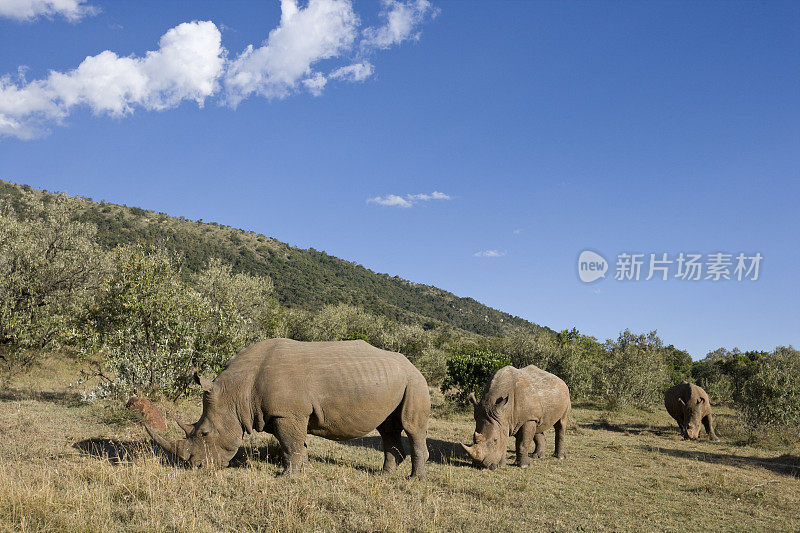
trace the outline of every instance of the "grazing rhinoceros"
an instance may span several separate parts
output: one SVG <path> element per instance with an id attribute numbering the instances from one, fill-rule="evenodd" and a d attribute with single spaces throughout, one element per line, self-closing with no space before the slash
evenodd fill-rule
<path id="1" fill-rule="evenodd" d="M 245 432 L 264 431 L 276 435 L 283 452 L 284 474 L 293 474 L 301 470 L 307 461 L 306 435 L 311 434 L 334 440 L 346 440 L 362 436 L 377 428 L 382 438 L 385 457 L 382 471 L 391 473 L 405 456 L 400 432 L 404 429 L 411 443 L 412 477 L 424 477 L 427 457 L 426 435 L 430 411 L 430 395 L 425 378 L 403 355 L 379 349 L 361 340 L 332 342 L 302 342 L 286 339 L 272 339 L 252 345 L 236 354 L 213 382 L 195 375 L 195 379 L 203 388 L 203 413 L 198 422 L 191 424 L 177 422 L 186 433 L 186 439 L 170 442 L 145 425 L 148 433 L 161 447 L 195 467 L 210 465 L 226 466 L 237 452 Z"/>
<path id="2" fill-rule="evenodd" d="M 696 439 L 699 435 L 701 422 L 711 440 L 715 441 L 719 440 L 714 430 L 713 419 L 709 398 L 706 392 L 700 386 L 684 381 L 666 390 L 664 404 L 669 414 L 675 419 L 678 424 L 684 439 Z"/>
<path id="3" fill-rule="evenodd" d="M 555 457 L 564 459 L 564 438 L 567 420 L 571 410 L 569 390 L 566 384 L 556 376 L 531 365 L 520 370 L 508 365 L 499 370 L 491 377 L 484 390 L 484 395 L 479 403 L 473 392 L 469 396 L 473 405 L 476 428 L 471 446 L 462 445 L 475 464 L 492 470 L 505 463 L 507 445 L 509 436 L 516 436 L 516 458 L 518 466 L 527 467 L 530 463 L 528 449 L 532 439 L 535 443 L 534 457 L 543 457 L 544 431 L 555 426 Z"/>

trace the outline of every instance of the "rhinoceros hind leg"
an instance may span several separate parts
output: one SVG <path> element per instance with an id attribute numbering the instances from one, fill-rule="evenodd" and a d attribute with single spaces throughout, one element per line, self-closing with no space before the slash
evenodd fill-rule
<path id="1" fill-rule="evenodd" d="M 534 457 L 538 459 L 544 457 L 545 436 L 544 433 L 538 433 L 533 436 L 535 446 L 534 453 Z"/>
<path id="2" fill-rule="evenodd" d="M 401 424 L 410 440 L 411 450 L 412 471 L 411 476 L 420 479 L 425 478 L 425 464 L 429 456 L 426 437 L 430 412 L 430 397 L 426 382 L 420 375 L 420 381 L 408 383 L 401 407 Z"/>
<path id="3" fill-rule="evenodd" d="M 284 469 L 278 476 L 301 474 L 308 460 L 308 455 L 307 448 L 305 443 L 308 424 L 308 418 L 302 419 L 285 417 L 287 418 L 275 418 L 273 422 L 274 426 L 274 433 L 280 444 L 283 454 L 283 463 Z"/>
<path id="4" fill-rule="evenodd" d="M 555 423 L 554 427 L 555 431 L 555 446 L 554 457 L 559 459 L 563 459 L 567 456 L 564 451 L 564 442 L 566 426 L 566 422 L 564 418 Z"/>
<path id="5" fill-rule="evenodd" d="M 395 471 L 397 465 L 403 461 L 406 455 L 401 437 L 402 425 L 400 421 L 400 415 L 399 410 L 390 415 L 377 429 L 381 436 L 384 455 L 384 461 L 382 473 L 389 474 Z"/>

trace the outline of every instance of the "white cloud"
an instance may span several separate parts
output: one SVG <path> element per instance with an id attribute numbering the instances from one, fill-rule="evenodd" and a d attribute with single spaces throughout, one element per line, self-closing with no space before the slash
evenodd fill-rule
<path id="1" fill-rule="evenodd" d="M 99 9 L 86 3 L 86 0 L 0 0 L 0 17 L 5 17 L 21 21 L 31 21 L 41 16 L 51 17 L 59 15 L 71 22 L 77 22 L 85 17 L 97 14 Z"/>
<path id="2" fill-rule="evenodd" d="M 66 72 L 51 71 L 47 78 L 27 83 L 21 74 L 16 81 L 8 76 L 0 78 L 0 134 L 28 138 L 43 134 L 49 122 L 60 123 L 77 105 L 86 105 L 97 115 L 104 114 L 119 117 L 133 113 L 136 107 L 152 110 L 162 110 L 175 107 L 185 100 L 192 100 L 202 107 L 206 98 L 215 93 L 224 68 L 224 50 L 221 45 L 221 34 L 213 22 L 192 22 L 181 24 L 169 30 L 160 38 L 158 50 L 147 52 L 144 57 L 120 57 L 115 53 L 107 50 L 97 55 L 87 57 L 76 69 Z"/>
<path id="3" fill-rule="evenodd" d="M 175 107 L 185 100 L 195 101 L 201 107 L 211 97 L 234 108 L 244 99 L 255 94 L 269 98 L 283 98 L 303 89 L 315 96 L 321 96 L 329 79 L 361 83 L 373 74 L 374 66 L 363 56 L 376 48 L 385 48 L 415 37 L 424 18 L 435 11 L 427 0 L 385 0 L 382 16 L 386 18 L 386 26 L 365 29 L 361 48 L 353 49 L 359 34 L 360 19 L 353 10 L 352 0 L 310 0 L 302 9 L 296 0 L 281 0 L 281 20 L 260 47 L 250 45 L 235 58 L 228 60 L 218 27 L 212 22 L 193 22 L 180 24 L 163 34 L 157 50 L 148 52 L 143 57 L 123 56 L 109 50 L 85 58 L 75 69 L 64 72 L 51 71 L 46 78 L 27 82 L 22 67 L 18 75 L 0 76 L 0 135 L 28 139 L 44 135 L 52 124 L 61 124 L 77 106 L 85 106 L 98 115 L 121 117 L 133 113 L 136 109 L 163 110 Z M 85 0 L 0 0 L 0 14 L 16 13 L 16 18 L 58 13 L 72 20 L 95 11 Z M 430 195 L 408 195 L 402 199 L 405 203 L 449 198 L 437 192 Z M 340 65 L 323 67 L 320 62 L 336 59 Z"/>
<path id="4" fill-rule="evenodd" d="M 402 196 L 391 194 L 384 196 L 379 196 L 367 199 L 367 203 L 374 203 L 385 206 L 408 208 L 412 207 L 415 203 L 423 201 L 440 200 L 448 200 L 452 198 L 449 195 L 436 191 L 432 193 L 428 194 L 408 194 Z"/>
<path id="5" fill-rule="evenodd" d="M 406 1 L 392 0 L 383 0 L 384 6 L 381 16 L 387 20 L 383 26 L 366 28 L 363 33 L 363 38 L 361 42 L 362 47 L 385 49 L 410 39 L 418 39 L 420 34 L 418 28 L 429 13 L 434 17 L 437 13 L 428 0 L 410 0 Z"/>
<path id="6" fill-rule="evenodd" d="M 373 74 L 373 65 L 368 61 L 363 61 L 361 62 L 348 65 L 340 68 L 332 72 L 329 77 L 333 79 L 350 81 L 353 82 L 360 82 L 365 80 Z"/>
<path id="7" fill-rule="evenodd" d="M 410 208 L 413 204 L 412 202 L 400 196 L 390 194 L 383 197 L 379 196 L 372 198 L 367 199 L 367 203 L 374 203 L 385 206 L 392 206 L 406 208 Z"/>
<path id="8" fill-rule="evenodd" d="M 505 251 L 499 251 L 495 249 L 489 249 L 487 250 L 480 251 L 473 254 L 476 257 L 494 258 L 499 257 L 505 256 L 507 252 Z"/>
<path id="9" fill-rule="evenodd" d="M 430 194 L 422 194 L 406 195 L 411 200 L 427 201 L 434 200 L 448 200 L 452 198 L 445 194 L 438 191 L 435 191 Z"/>
<path id="10" fill-rule="evenodd" d="M 313 96 L 321 96 L 322 93 L 327 82 L 327 78 L 319 72 L 315 72 L 313 76 L 303 80 L 304 87 L 305 86 Z"/>
<path id="11" fill-rule="evenodd" d="M 281 5 L 282 14 L 279 26 L 270 32 L 266 42 L 256 49 L 251 45 L 230 64 L 224 82 L 227 102 L 234 107 L 244 99 L 254 93 L 270 98 L 284 98 L 297 88 L 299 81 L 311 78 L 312 66 L 321 60 L 336 57 L 351 47 L 356 38 L 359 21 L 349 0 L 310 0 L 307 7 L 300 9 L 295 0 L 282 0 Z M 308 88 L 313 92 L 322 90 L 317 83 Z"/>

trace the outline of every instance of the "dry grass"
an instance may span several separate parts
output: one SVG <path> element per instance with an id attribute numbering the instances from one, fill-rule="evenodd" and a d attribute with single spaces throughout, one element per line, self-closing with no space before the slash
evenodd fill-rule
<path id="1" fill-rule="evenodd" d="M 377 435 L 343 444 L 310 437 L 310 469 L 298 479 L 276 479 L 278 452 L 274 440 L 264 435 L 247 440 L 234 468 L 190 471 L 165 463 L 144 438 L 143 432 L 113 405 L 85 405 L 63 385 L 77 372 L 66 361 L 53 359 L 45 367 L 0 391 L 0 530 L 17 531 L 279 531 L 524 530 L 771 530 L 800 530 L 800 452 L 796 447 L 777 451 L 732 444 L 721 430 L 722 443 L 684 442 L 664 412 L 605 413 L 592 409 L 575 409 L 573 424 L 567 436 L 567 460 L 542 459 L 526 470 L 510 467 L 491 472 L 474 470 L 461 457 L 456 443 L 472 434 L 470 416 L 455 413 L 433 418 L 430 433 L 431 462 L 426 482 L 408 481 L 409 464 L 404 462 L 399 474 L 385 477 L 375 474 L 382 461 Z M 197 415 L 197 405 L 168 406 L 170 414 Z"/>

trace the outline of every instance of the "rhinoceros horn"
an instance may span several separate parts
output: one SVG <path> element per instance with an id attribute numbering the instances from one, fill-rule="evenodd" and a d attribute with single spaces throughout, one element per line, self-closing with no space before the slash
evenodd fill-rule
<path id="1" fill-rule="evenodd" d="M 188 438 L 194 430 L 194 425 L 189 423 L 183 422 L 179 420 L 176 420 L 176 422 L 181 428 L 185 433 Z"/>
<path id="2" fill-rule="evenodd" d="M 462 443 L 461 444 L 462 447 L 470 457 L 474 460 L 476 459 L 475 445 L 470 446 Z"/>
<path id="3" fill-rule="evenodd" d="M 166 439 L 157 433 L 149 426 L 145 424 L 144 426 L 146 431 L 155 442 L 166 451 L 180 458 L 185 460 L 185 458 L 181 455 L 180 451 L 180 447 L 178 445 L 178 441 L 170 441 Z"/>

